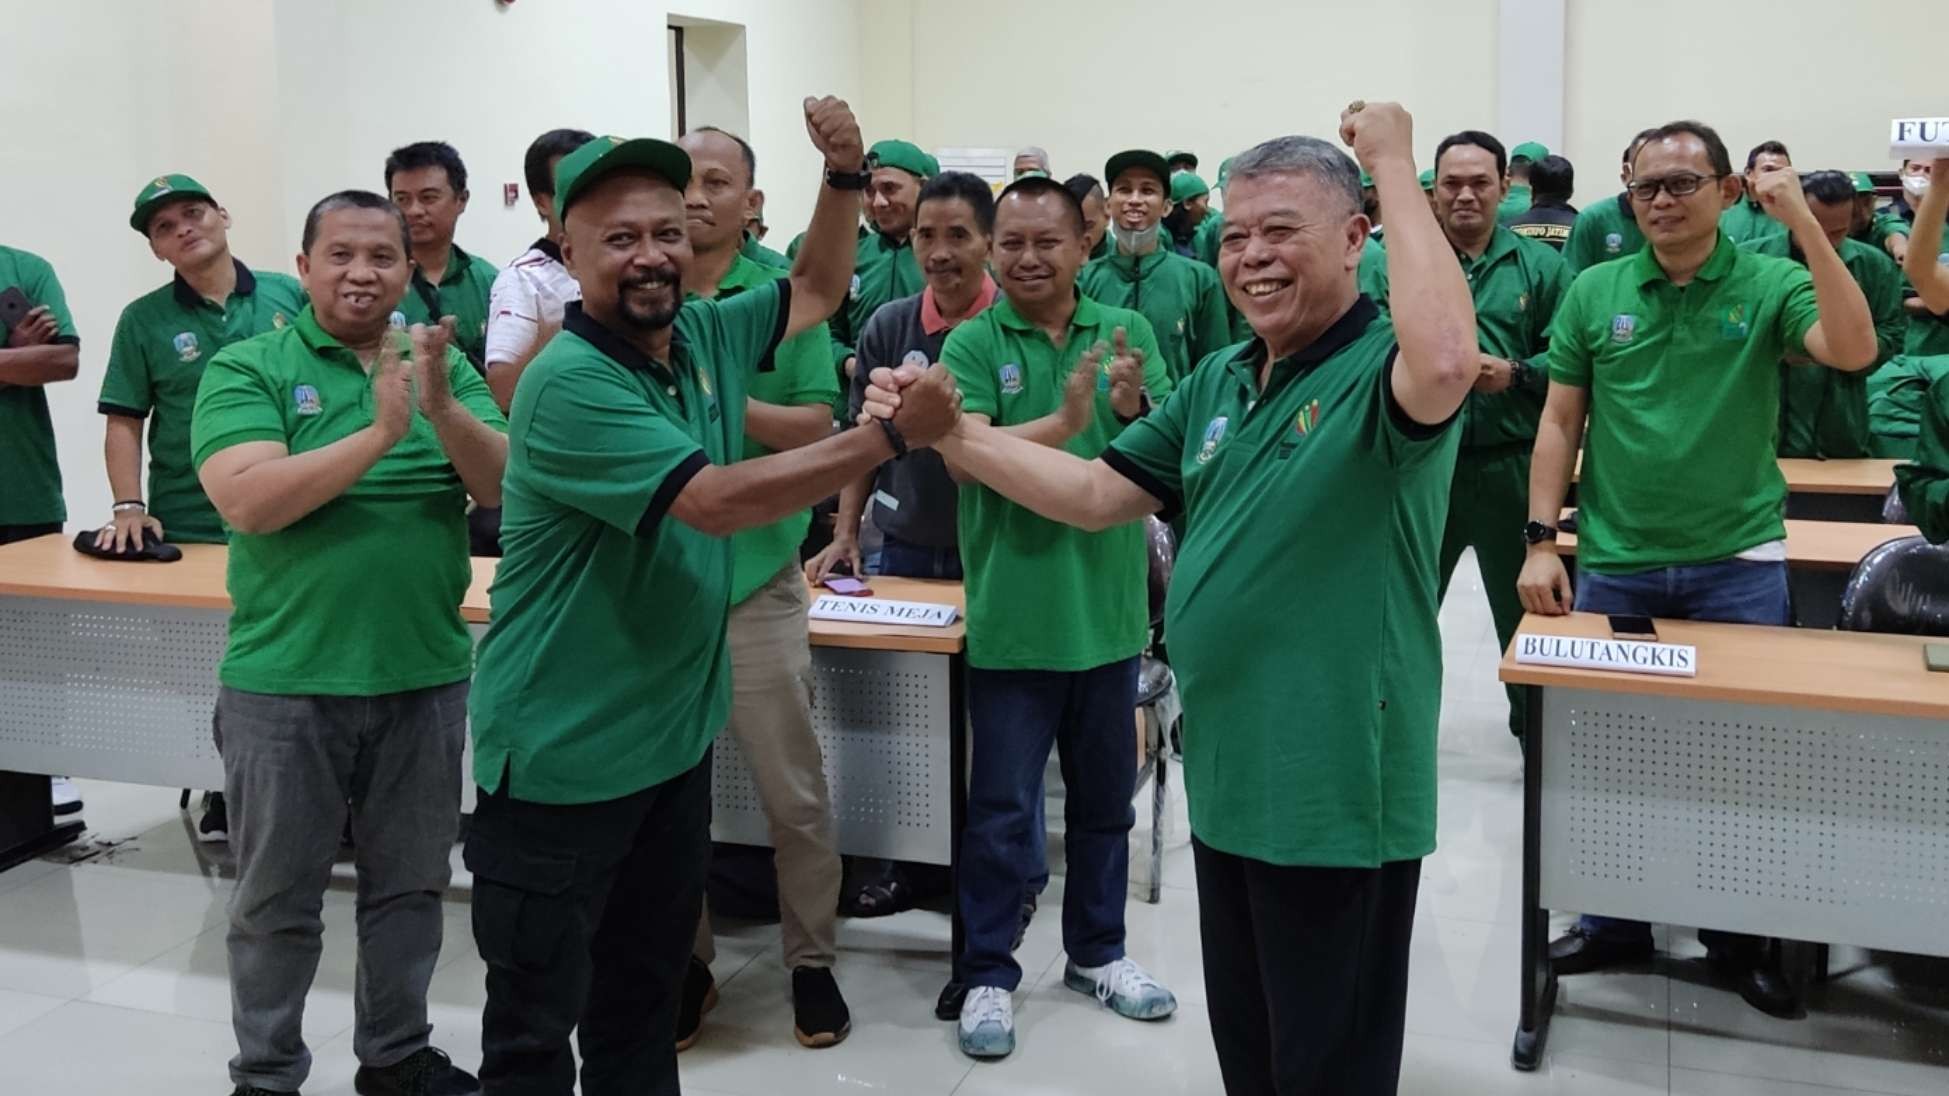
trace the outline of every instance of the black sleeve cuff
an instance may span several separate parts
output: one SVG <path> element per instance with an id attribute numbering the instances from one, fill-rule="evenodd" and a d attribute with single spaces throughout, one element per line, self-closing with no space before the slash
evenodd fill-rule
<path id="1" fill-rule="evenodd" d="M 108 402 L 98 402 L 98 413 L 103 415 L 130 418 L 138 420 L 143 420 L 147 418 L 147 412 Z"/>
<path id="2" fill-rule="evenodd" d="M 80 341 L 78 335 L 58 335 L 50 340 L 50 344 L 61 345 L 73 345 L 78 347 Z"/>
<path id="3" fill-rule="evenodd" d="M 784 340 L 789 323 L 792 297 L 792 284 L 788 278 L 778 278 L 775 283 L 779 299 L 775 326 L 760 357 L 757 367 L 758 372 L 770 372 L 776 369 L 775 355 L 777 348 Z"/>
<path id="4" fill-rule="evenodd" d="M 703 450 L 697 450 L 690 455 L 666 476 L 652 497 L 635 530 L 636 537 L 647 539 L 654 537 L 663 518 L 688 482 L 710 464 Z"/>
<path id="5" fill-rule="evenodd" d="M 1391 378 L 1398 356 L 1398 343 L 1389 353 L 1380 375 L 1380 381 L 1389 416 L 1398 431 L 1412 441 L 1423 441 L 1433 439 L 1445 431 L 1459 416 L 1466 400 L 1443 422 L 1435 424 L 1424 424 L 1412 418 L 1398 402 L 1392 389 Z"/>
<path id="6" fill-rule="evenodd" d="M 1167 522 L 1174 520 L 1182 508 L 1179 496 L 1114 446 L 1104 449 L 1099 458 L 1113 470 L 1122 475 L 1159 502 L 1161 506 L 1157 516 Z"/>

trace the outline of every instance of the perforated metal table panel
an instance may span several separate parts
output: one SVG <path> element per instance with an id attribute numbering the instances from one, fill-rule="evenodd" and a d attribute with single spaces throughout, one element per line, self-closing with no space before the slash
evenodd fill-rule
<path id="1" fill-rule="evenodd" d="M 845 854 L 949 865 L 953 848 L 951 806 L 950 659 L 943 655 L 814 647 L 812 721 L 821 746 L 840 850 Z M 769 846 L 767 817 L 739 745 L 725 733 L 715 741 L 713 776 L 713 839 L 726 842 Z"/>
<path id="2" fill-rule="evenodd" d="M 1949 918 L 1949 727 L 1935 721 L 1553 688 L 1543 690 L 1542 705 L 1541 900 L 1542 906 L 1819 942 L 1844 943 L 1924 954 L 1945 954 L 1942 926 Z"/>

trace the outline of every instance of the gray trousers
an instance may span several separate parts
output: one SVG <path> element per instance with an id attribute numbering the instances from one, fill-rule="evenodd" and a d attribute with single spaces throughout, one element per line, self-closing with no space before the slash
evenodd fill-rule
<path id="1" fill-rule="evenodd" d="M 322 949 L 322 904 L 349 809 L 355 846 L 357 939 L 354 1051 L 362 1065 L 391 1066 L 429 1043 L 426 995 L 442 943 L 441 896 L 450 879 L 450 853 L 457 835 L 468 682 L 371 697 L 268 695 L 221 688 L 213 727 L 224 767 L 230 841 L 239 874 L 229 905 L 228 957 L 238 1055 L 229 1062 L 233 1083 L 294 1092 L 307 1077 L 312 1059 L 302 1037 L 302 1014 Z"/>

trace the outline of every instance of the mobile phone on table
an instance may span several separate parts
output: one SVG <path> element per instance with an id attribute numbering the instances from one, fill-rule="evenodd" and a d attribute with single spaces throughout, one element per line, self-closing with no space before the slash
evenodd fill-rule
<path id="1" fill-rule="evenodd" d="M 8 287 L 0 291 L 0 325 L 10 329 L 20 324 L 36 305 L 17 287 Z"/>
<path id="2" fill-rule="evenodd" d="M 1949 644 L 1933 643 L 1925 645 L 1924 651 L 1926 669 L 1931 672 L 1949 672 Z"/>
<path id="3" fill-rule="evenodd" d="M 872 590 L 867 584 L 855 578 L 835 574 L 824 579 L 821 584 L 834 593 L 844 596 L 872 596 Z"/>
<path id="4" fill-rule="evenodd" d="M 1647 615 L 1610 614 L 1608 620 L 1614 638 L 1622 640 L 1654 641 L 1658 639 L 1653 619 Z"/>

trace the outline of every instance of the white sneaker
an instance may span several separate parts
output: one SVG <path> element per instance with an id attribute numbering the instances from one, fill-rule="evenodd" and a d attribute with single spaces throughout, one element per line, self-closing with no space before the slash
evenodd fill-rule
<path id="1" fill-rule="evenodd" d="M 968 989 L 961 1008 L 959 1024 L 959 1048 L 969 1057 L 979 1059 L 996 1059 L 1008 1056 L 1016 1046 L 1013 1025 L 1012 996 L 1008 990 L 990 986 L 975 986 Z"/>
<path id="2" fill-rule="evenodd" d="M 58 817 L 80 812 L 84 806 L 79 793 L 72 781 L 67 777 L 51 777 L 52 813 Z"/>
<path id="3" fill-rule="evenodd" d="M 1080 967 L 1072 961 L 1066 961 L 1064 984 L 1070 989 L 1095 996 L 1101 1003 L 1127 1018 L 1146 1021 L 1161 1019 L 1175 1012 L 1177 1005 L 1174 995 L 1134 961 L 1126 957 L 1100 967 Z"/>

